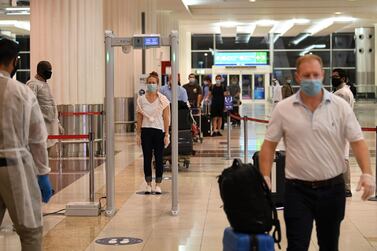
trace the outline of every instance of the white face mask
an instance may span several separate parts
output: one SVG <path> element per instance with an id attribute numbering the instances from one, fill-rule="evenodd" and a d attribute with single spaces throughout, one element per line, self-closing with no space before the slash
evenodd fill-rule
<path id="1" fill-rule="evenodd" d="M 147 84 L 147 91 L 150 92 L 156 92 L 157 90 L 157 84 L 153 83 L 149 83 L 151 84 Z"/>
<path id="2" fill-rule="evenodd" d="M 189 82 L 191 83 L 195 83 L 195 78 L 189 78 Z"/>
<path id="3" fill-rule="evenodd" d="M 221 84 L 221 80 L 216 80 L 216 85 L 220 85 Z"/>
<path id="4" fill-rule="evenodd" d="M 203 81 L 204 85 L 208 85 L 208 81 L 204 81 L 204 83 Z"/>

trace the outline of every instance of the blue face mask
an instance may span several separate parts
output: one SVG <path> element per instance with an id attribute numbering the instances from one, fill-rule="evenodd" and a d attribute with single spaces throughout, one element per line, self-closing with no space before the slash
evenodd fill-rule
<path id="1" fill-rule="evenodd" d="M 150 92 L 156 92 L 157 90 L 157 84 L 147 84 L 147 91 Z"/>
<path id="2" fill-rule="evenodd" d="M 320 92 L 322 89 L 322 80 L 320 79 L 303 79 L 301 82 L 301 89 L 306 95 L 311 96 L 315 96 L 320 93 Z"/>

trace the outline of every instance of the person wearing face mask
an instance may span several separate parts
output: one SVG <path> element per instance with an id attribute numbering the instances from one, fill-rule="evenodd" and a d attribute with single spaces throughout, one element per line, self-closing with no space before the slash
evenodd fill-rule
<path id="1" fill-rule="evenodd" d="M 282 99 L 284 99 L 294 94 L 293 90 L 291 84 L 292 81 L 290 77 L 287 77 L 285 82 L 282 87 Z"/>
<path id="2" fill-rule="evenodd" d="M 227 88 L 227 91 L 229 94 L 233 99 L 233 111 L 232 109 L 231 113 L 237 116 L 239 116 L 239 107 L 241 104 L 240 96 L 240 92 L 241 92 L 239 83 L 238 78 L 234 77 L 231 80 L 230 84 Z M 237 120 L 232 118 L 232 125 L 235 125 L 240 126 L 240 120 Z"/>
<path id="3" fill-rule="evenodd" d="M 350 88 L 346 83 L 347 76 L 346 73 L 343 69 L 338 68 L 333 70 L 331 79 L 333 88 L 335 89 L 334 94 L 344 99 L 351 107 L 353 110 L 354 104 L 354 97 L 352 92 L 351 92 Z M 348 141 L 345 148 L 344 159 L 345 159 L 346 171 L 344 174 L 345 183 L 345 187 L 346 197 L 352 197 L 351 187 L 350 176 L 349 153 L 349 145 Z"/>
<path id="4" fill-rule="evenodd" d="M 58 114 L 56 104 L 49 85 L 47 82 L 52 76 L 52 67 L 49 61 L 40 61 L 37 66 L 37 73 L 34 79 L 32 79 L 27 82 L 27 86 L 32 90 L 37 98 L 41 111 L 42 111 L 48 134 L 51 135 L 56 135 L 64 132 L 63 128 L 60 124 L 58 118 Z M 47 144 L 49 151 L 51 150 L 53 146 L 57 143 L 57 139 L 48 139 Z"/>
<path id="5" fill-rule="evenodd" d="M 168 83 L 168 84 L 161 87 L 160 89 L 160 93 L 166 96 L 169 101 L 171 102 L 172 97 L 171 84 L 172 80 L 172 76 L 170 75 L 169 74 Z M 177 87 L 178 97 L 178 101 L 183 101 L 181 102 L 187 103 L 188 102 L 188 98 L 187 94 L 186 89 L 178 85 Z"/>
<path id="6" fill-rule="evenodd" d="M 210 111 L 212 120 L 212 136 L 222 136 L 221 132 L 220 131 L 222 124 L 222 119 L 224 110 L 224 106 L 225 90 L 222 84 L 222 76 L 218 74 L 215 78 L 216 83 L 210 88 L 211 107 Z"/>
<path id="7" fill-rule="evenodd" d="M 159 78 L 151 74 L 146 80 L 146 88 L 147 86 L 146 94 L 137 98 L 137 112 L 136 143 L 142 147 L 144 162 L 144 170 L 145 180 L 147 184 L 145 191 L 145 194 L 150 194 L 153 192 L 152 187 L 152 169 L 151 165 L 152 161 L 152 153 L 156 164 L 156 176 L 154 193 L 161 194 L 161 187 L 163 172 L 163 149 L 169 145 L 170 141 L 169 129 L 170 121 L 170 103 L 168 99 L 158 91 Z"/>
<path id="8" fill-rule="evenodd" d="M 273 109 L 275 108 L 276 104 L 282 100 L 282 88 L 279 82 L 276 78 L 274 78 L 272 79 L 273 93 L 272 99 L 273 103 Z"/>
<path id="9" fill-rule="evenodd" d="M 191 73 L 188 78 L 189 79 L 189 83 L 185 84 L 183 87 L 186 89 L 188 97 L 188 100 L 192 108 L 199 108 L 201 103 L 202 97 L 202 90 L 200 86 L 197 82 L 195 76 L 195 74 Z"/>
<path id="10" fill-rule="evenodd" d="M 316 224 L 318 245 L 320 250 L 339 250 L 338 246 L 341 222 L 344 218 L 346 204 L 343 174 L 346 170 L 344 162 L 344 151 L 347 141 L 349 142 L 362 173 L 359 180 L 357 191 L 364 190 L 361 196 L 364 201 L 375 192 L 375 184 L 370 165 L 369 151 L 359 124 L 349 104 L 341 98 L 327 91 L 323 86 L 324 73 L 322 59 L 315 55 L 306 55 L 297 59 L 295 79 L 300 85 L 300 90 L 290 97 L 285 99 L 278 103 L 272 114 L 260 153 L 260 170 L 267 184 L 271 187 L 271 181 L 270 177 L 276 146 L 282 137 L 286 148 L 285 176 L 284 215 L 288 244 L 287 251 L 308 250 L 314 220 Z"/>
<path id="11" fill-rule="evenodd" d="M 47 203 L 52 195 L 52 190 L 48 175 L 50 171 L 48 164 L 48 157 L 46 145 L 47 137 L 47 133 L 43 117 L 36 98 L 32 91 L 22 83 L 12 79 L 17 69 L 19 47 L 17 43 L 7 39 L 1 39 L 0 42 L 0 226 L 3 220 L 5 212 L 7 209 L 15 229 L 20 238 L 22 251 L 42 251 L 42 236 L 43 232 L 42 213 L 42 201 Z"/>

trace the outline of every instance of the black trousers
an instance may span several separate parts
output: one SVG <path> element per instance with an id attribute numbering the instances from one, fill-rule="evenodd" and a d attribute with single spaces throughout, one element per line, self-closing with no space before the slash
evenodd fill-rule
<path id="1" fill-rule="evenodd" d="M 318 188 L 314 188 L 292 181 L 286 180 L 285 197 L 284 220 L 285 218 L 288 245 L 287 251 L 307 251 L 309 246 L 313 224 L 313 219 L 316 223 L 317 237 L 320 251 L 338 251 L 338 246 L 341 222 L 344 218 L 345 210 L 345 196 L 344 183 Z"/>
<path id="2" fill-rule="evenodd" d="M 141 128 L 141 142 L 144 160 L 144 171 L 145 179 L 148 183 L 152 181 L 152 169 L 151 165 L 152 161 L 152 153 L 155 157 L 156 169 L 156 183 L 162 183 L 163 167 L 163 159 L 164 139 L 164 135 L 163 131 L 158 129 L 152 128 Z"/>

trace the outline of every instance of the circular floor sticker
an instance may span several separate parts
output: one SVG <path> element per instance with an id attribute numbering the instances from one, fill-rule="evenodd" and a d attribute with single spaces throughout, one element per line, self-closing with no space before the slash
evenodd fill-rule
<path id="1" fill-rule="evenodd" d="M 143 240 L 138 238 L 128 237 L 107 237 L 109 238 L 104 238 L 98 239 L 95 241 L 97 244 L 106 245 L 116 245 L 114 246 L 123 245 L 131 245 L 141 243 L 143 242 Z"/>
<path id="2" fill-rule="evenodd" d="M 153 192 L 150 194 L 145 194 L 145 191 L 138 191 L 140 192 L 136 192 L 136 194 L 141 195 L 159 195 L 168 194 L 168 192 L 161 191 L 163 192 L 161 194 L 157 194 L 154 192 Z"/>

